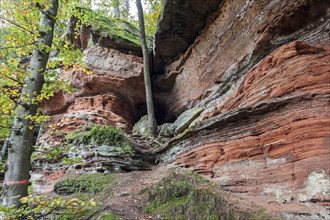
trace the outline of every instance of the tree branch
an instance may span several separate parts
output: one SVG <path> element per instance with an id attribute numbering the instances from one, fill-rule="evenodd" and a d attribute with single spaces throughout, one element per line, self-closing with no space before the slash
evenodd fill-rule
<path id="1" fill-rule="evenodd" d="M 0 18 L 0 19 L 4 20 L 18 27 L 19 28 L 32 34 L 34 34 L 34 32 L 29 30 L 14 22 L 5 18 L 1 17 Z"/>
<path id="2" fill-rule="evenodd" d="M 35 44 L 35 42 L 34 42 L 30 44 L 19 45 L 15 46 L 1 47 L 0 46 L 0 50 L 8 49 L 15 48 L 19 48 L 29 46 Z"/>

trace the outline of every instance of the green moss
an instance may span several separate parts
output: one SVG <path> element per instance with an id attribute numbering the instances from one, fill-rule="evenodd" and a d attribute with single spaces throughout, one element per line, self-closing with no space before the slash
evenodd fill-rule
<path id="1" fill-rule="evenodd" d="M 95 22 L 93 27 L 94 31 L 95 31 L 103 35 L 110 36 L 121 39 L 124 39 L 140 47 L 139 30 L 135 27 L 126 21 L 118 19 L 113 19 L 101 16 L 99 16 L 94 20 L 97 22 Z"/>
<path id="2" fill-rule="evenodd" d="M 90 130 L 85 132 L 83 131 L 74 131 L 70 133 L 67 134 L 65 138 L 70 142 L 78 144 L 86 145 L 90 144 L 97 145 L 104 145 L 120 147 L 126 147 L 128 142 L 126 140 L 121 130 L 112 126 L 95 126 L 90 129 Z"/>
<path id="3" fill-rule="evenodd" d="M 114 39 L 122 44 L 131 44 L 132 46 L 141 47 L 139 33 L 139 29 L 130 23 L 125 20 L 108 17 L 102 16 L 96 13 L 89 9 L 83 8 L 79 8 L 76 12 L 79 17 L 83 19 L 83 23 L 91 26 L 94 33 L 98 34 L 105 37 L 109 37 Z M 147 37 L 147 43 L 150 49 L 152 46 L 152 37 Z M 85 16 L 78 15 L 80 14 Z"/>
<path id="4" fill-rule="evenodd" d="M 95 126 L 91 128 L 91 130 L 84 134 L 81 138 L 81 142 L 86 145 L 87 144 L 105 145 L 116 146 L 121 146 L 123 141 L 123 135 L 120 129 L 116 128 L 112 126 Z"/>
<path id="5" fill-rule="evenodd" d="M 211 220 L 226 219 L 234 220 L 238 219 L 242 220 L 255 219 L 261 219 L 259 218 L 252 218 L 256 212 L 243 211 L 237 208 L 226 200 L 226 194 L 222 193 L 215 185 L 210 183 L 198 175 L 187 172 L 176 172 L 178 171 L 172 173 L 153 188 L 148 190 L 149 198 L 149 202 L 145 210 L 154 215 L 158 215 L 166 219 L 182 219 Z M 270 219 L 267 215 L 266 219 Z"/>
<path id="6" fill-rule="evenodd" d="M 67 177 L 61 180 L 55 184 L 54 189 L 55 192 L 62 195 L 69 195 L 75 193 L 102 193 L 113 181 L 113 176 L 109 174 L 105 174 L 97 173 L 91 174 L 87 173 L 79 176 Z"/>
<path id="7" fill-rule="evenodd" d="M 116 215 L 111 212 L 109 213 L 108 213 L 105 215 L 100 217 L 101 220 L 120 220 L 120 218 L 116 216 Z"/>
<path id="8" fill-rule="evenodd" d="M 74 142 L 76 140 L 80 139 L 86 132 L 81 131 L 79 130 L 75 130 L 77 131 L 73 131 L 69 133 L 65 136 L 65 139 L 69 141 L 70 142 Z"/>

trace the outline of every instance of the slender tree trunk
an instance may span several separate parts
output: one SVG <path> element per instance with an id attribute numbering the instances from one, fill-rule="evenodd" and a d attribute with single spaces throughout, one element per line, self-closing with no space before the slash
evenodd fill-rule
<path id="1" fill-rule="evenodd" d="M 114 10 L 115 14 L 119 19 L 120 17 L 120 5 L 119 0 L 115 0 L 114 4 L 115 2 L 115 5 Z"/>
<path id="2" fill-rule="evenodd" d="M 143 54 L 144 72 L 144 79 L 146 95 L 146 99 L 148 115 L 148 120 L 150 132 L 151 135 L 154 136 L 157 134 L 157 125 L 154 114 L 154 109 L 152 93 L 152 88 L 150 76 L 150 61 L 146 40 L 144 22 L 143 10 L 141 2 L 141 0 L 136 0 L 136 4 L 138 13 L 138 17 L 140 33 L 140 38 L 142 49 Z"/>
<path id="3" fill-rule="evenodd" d="M 37 109 L 37 104 L 34 99 L 40 94 L 44 81 L 44 74 L 49 56 L 49 50 L 52 44 L 54 27 L 55 23 L 55 18 L 57 14 L 58 4 L 58 0 L 52 0 L 52 4 L 49 9 L 42 13 L 40 23 L 40 30 L 42 31 L 38 40 L 38 44 L 37 49 L 34 50 L 30 63 L 30 68 L 28 72 L 28 76 L 25 80 L 26 86 L 23 88 L 20 100 L 20 104 L 15 110 L 16 117 L 13 124 L 10 140 L 10 145 L 8 149 L 8 156 L 3 191 L 3 205 L 8 206 L 15 205 L 16 207 L 20 206 L 20 198 L 28 195 L 27 189 L 29 184 L 31 165 L 31 157 L 33 142 L 33 124 L 28 120 L 27 116 L 32 116 L 36 115 Z"/>
<path id="4" fill-rule="evenodd" d="M 129 14 L 130 6 L 129 0 L 125 0 L 125 8 L 127 15 Z"/>

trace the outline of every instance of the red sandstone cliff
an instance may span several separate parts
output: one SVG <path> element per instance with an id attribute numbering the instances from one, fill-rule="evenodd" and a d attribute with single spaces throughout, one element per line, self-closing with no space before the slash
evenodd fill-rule
<path id="1" fill-rule="evenodd" d="M 205 108 L 195 126 L 191 127 L 184 140 L 175 143 L 161 157 L 163 162 L 187 168 L 211 178 L 218 184 L 248 200 L 253 200 L 271 212 L 282 215 L 285 219 L 329 219 L 330 183 L 330 114 L 329 110 L 330 90 L 330 37 L 329 2 L 324 0 L 288 0 L 284 1 L 262 0 L 258 1 L 246 0 L 228 1 L 224 0 L 215 10 L 214 1 L 209 1 L 215 13 L 210 16 L 208 22 L 192 45 L 194 39 L 185 35 L 198 34 L 199 30 L 178 31 L 180 27 L 189 24 L 182 22 L 176 27 L 174 21 L 163 22 L 167 29 L 156 34 L 156 43 L 161 45 L 155 60 L 155 69 L 159 72 L 163 69 L 163 73 L 155 76 L 155 90 L 157 102 L 163 106 L 164 120 L 174 118 L 187 109 L 198 106 Z M 51 119 L 59 129 L 68 132 L 92 123 L 99 124 L 111 124 L 129 130 L 141 114 L 140 107 L 144 105 L 144 99 L 141 58 L 135 55 L 127 54 L 103 47 L 92 47 L 86 54 L 86 62 L 95 74 L 88 76 L 72 71 L 66 77 L 77 90 L 72 95 L 58 94 L 45 105 L 45 111 L 54 116 Z M 187 4 L 178 4 L 177 11 L 190 8 Z M 40 140 L 49 141 L 47 132 Z M 169 36 L 175 36 L 176 41 L 168 40 Z M 183 13 L 172 12 L 179 18 Z M 203 9 L 199 13 L 206 13 L 207 9 Z M 204 24 L 197 24 L 201 29 Z M 166 51 L 167 46 L 172 50 Z M 175 27 L 169 28 L 169 24 Z"/>
<path id="2" fill-rule="evenodd" d="M 329 219 L 330 183 L 330 114 L 329 110 L 330 90 L 330 69 L 329 4 L 325 1 L 270 1 L 264 0 L 259 2 L 247 1 L 223 1 L 215 16 L 190 48 L 176 61 L 165 67 L 165 75 L 158 78 L 159 87 L 158 98 L 167 105 L 170 118 L 186 109 L 197 106 L 205 108 L 199 120 L 199 124 L 191 129 L 187 139 L 177 144 L 164 155 L 164 160 L 173 162 L 177 165 L 208 176 L 230 191 L 257 202 L 270 211 L 281 214 L 288 219 Z M 169 82 L 171 75 L 177 79 L 171 81 L 171 86 L 165 89 L 160 84 Z"/>

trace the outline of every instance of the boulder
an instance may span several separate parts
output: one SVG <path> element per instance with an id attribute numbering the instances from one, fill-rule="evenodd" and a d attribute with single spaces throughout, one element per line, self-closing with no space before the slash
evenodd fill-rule
<path id="1" fill-rule="evenodd" d="M 187 110 L 181 114 L 173 124 L 173 126 L 175 130 L 175 134 L 178 134 L 182 132 L 189 127 L 190 124 L 202 113 L 203 109 L 204 108 L 200 108 L 196 107 L 197 108 L 194 108 Z"/>
<path id="2" fill-rule="evenodd" d="M 148 136 L 150 134 L 149 130 L 148 121 L 148 115 L 144 115 L 146 116 L 141 117 L 139 121 L 135 124 L 132 131 L 137 134 L 144 136 Z"/>

